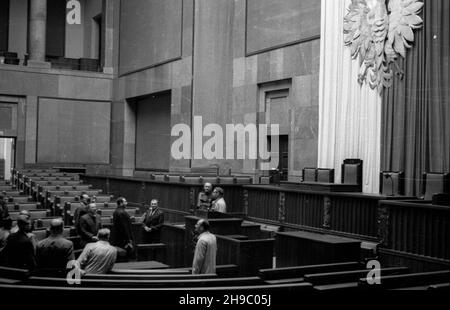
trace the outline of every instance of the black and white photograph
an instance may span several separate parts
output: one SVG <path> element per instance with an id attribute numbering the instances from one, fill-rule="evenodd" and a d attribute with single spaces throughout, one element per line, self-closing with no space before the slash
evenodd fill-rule
<path id="1" fill-rule="evenodd" d="M 113 296 L 141 296 L 145 299 L 126 299 L 129 307 L 138 307 L 138 300 L 159 300 L 167 308 L 213 309 L 243 307 L 274 308 L 286 303 L 307 308 L 305 300 L 326 301 L 322 296 L 367 296 L 366 304 L 385 294 L 396 296 L 402 290 L 423 297 L 450 292 L 450 0 L 0 0 L 0 286 L 1 304 L 18 298 L 51 302 L 41 296 L 69 297 L 59 308 L 92 294 L 96 300 L 114 301 Z"/>

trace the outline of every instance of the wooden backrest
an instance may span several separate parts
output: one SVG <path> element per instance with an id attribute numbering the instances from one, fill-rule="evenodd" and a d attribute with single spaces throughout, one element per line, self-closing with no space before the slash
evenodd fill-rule
<path id="1" fill-rule="evenodd" d="M 262 280 L 258 277 L 245 277 L 243 278 L 217 278 L 209 279 L 175 280 L 111 280 L 101 279 L 103 280 L 85 279 L 81 281 L 80 286 L 89 287 L 130 287 L 135 288 L 140 287 L 144 287 L 148 288 L 152 287 L 202 287 L 225 286 L 242 286 L 263 284 Z M 69 285 L 66 279 L 57 278 L 35 277 L 30 277 L 25 284 L 51 286 L 65 286 Z"/>
<path id="2" fill-rule="evenodd" d="M 424 173 L 423 178 L 423 192 L 425 200 L 431 200 L 434 194 L 449 193 L 450 191 L 450 173 Z"/>
<path id="3" fill-rule="evenodd" d="M 387 195 L 404 195 L 404 172 L 398 172 L 384 171 L 380 173 L 380 194 Z"/>
<path id="4" fill-rule="evenodd" d="M 362 190 L 362 185 L 363 161 L 359 159 L 345 159 L 343 162 L 342 166 L 341 177 L 341 183 L 343 184 L 347 184 L 360 185 Z"/>
<path id="5" fill-rule="evenodd" d="M 314 285 L 332 284 L 341 283 L 354 282 L 358 282 L 360 278 L 368 275 L 370 270 L 371 269 L 362 269 L 360 270 L 356 270 L 336 272 L 327 273 L 309 274 L 304 276 L 305 281 L 313 284 Z M 405 274 L 409 271 L 409 267 L 393 267 L 391 268 L 385 268 L 380 270 L 381 275 Z"/>
<path id="6" fill-rule="evenodd" d="M 359 285 L 362 287 L 372 289 L 385 289 L 406 287 L 410 287 L 424 285 L 430 285 L 444 283 L 448 282 L 450 278 L 450 270 L 446 270 L 442 271 L 428 272 L 408 274 L 398 275 L 389 275 L 381 277 L 381 283 L 376 285 L 371 285 L 368 283 L 366 278 L 361 278 L 359 281 Z"/>
<path id="7" fill-rule="evenodd" d="M 317 172 L 317 182 L 322 183 L 334 183 L 334 169 L 332 169 L 318 168 L 316 174 Z"/>
<path id="8" fill-rule="evenodd" d="M 362 265 L 357 262 L 345 262 L 343 263 L 336 263 L 328 264 L 312 265 L 292 267 L 287 267 L 271 269 L 263 269 L 259 271 L 259 276 L 265 280 L 273 280 L 287 278 L 291 278 L 304 277 L 305 274 L 324 273 L 329 272 L 333 272 L 353 270 L 361 269 Z"/>
<path id="9" fill-rule="evenodd" d="M 316 168 L 303 168 L 302 173 L 302 178 L 303 182 L 315 182 L 317 181 L 317 177 Z"/>
<path id="10" fill-rule="evenodd" d="M 100 275 L 96 274 L 88 274 L 83 277 L 83 279 L 108 280 L 116 280 L 120 281 L 125 280 L 134 280 L 138 281 L 143 280 L 185 280 L 206 279 L 210 279 L 217 278 L 217 274 L 194 274 L 196 275 L 190 274 L 165 274 L 161 273 L 161 274 L 146 275 L 120 274 L 104 274 Z"/>

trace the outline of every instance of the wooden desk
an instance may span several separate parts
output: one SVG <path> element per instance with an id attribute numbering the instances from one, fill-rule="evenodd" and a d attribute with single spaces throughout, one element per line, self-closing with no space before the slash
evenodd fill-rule
<path id="1" fill-rule="evenodd" d="M 286 267 L 306 265 L 334 263 L 342 262 L 359 261 L 360 257 L 360 250 L 361 242 L 357 240 L 330 235 L 314 233 L 303 231 L 289 232 L 276 233 L 276 240 L 275 244 L 276 252 L 276 263 L 277 267 Z"/>

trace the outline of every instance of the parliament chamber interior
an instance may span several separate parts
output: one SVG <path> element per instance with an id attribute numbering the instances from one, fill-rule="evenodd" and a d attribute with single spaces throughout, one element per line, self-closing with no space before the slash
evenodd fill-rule
<path id="1" fill-rule="evenodd" d="M 0 25 L 0 292 L 38 293 L 137 290 L 143 291 L 232 292 L 362 292 L 374 293 L 386 290 L 448 291 L 450 287 L 450 1 L 441 0 L 2 0 Z"/>

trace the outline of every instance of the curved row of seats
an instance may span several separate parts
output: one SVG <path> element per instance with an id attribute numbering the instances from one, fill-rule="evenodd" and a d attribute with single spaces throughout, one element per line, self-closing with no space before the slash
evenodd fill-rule
<path id="1" fill-rule="evenodd" d="M 233 288 L 245 290 L 264 289 L 317 290 L 360 290 L 401 289 L 444 290 L 450 288 L 450 270 L 424 273 L 408 273 L 408 268 L 402 267 L 385 268 L 381 270 L 381 284 L 369 284 L 367 279 L 368 269 L 355 270 L 352 268 L 360 268 L 360 264 L 353 262 L 346 263 L 306 266 L 261 270 L 257 276 L 243 277 L 228 277 L 217 274 L 191 275 L 189 269 L 140 270 L 139 274 L 119 272 L 115 271 L 111 274 L 103 275 L 85 275 L 75 289 L 83 288 L 98 289 L 163 289 L 167 290 L 201 288 L 208 290 L 227 287 L 226 291 Z M 56 278 L 32 276 L 27 271 L 0 267 L 0 287 L 7 288 L 12 284 L 17 289 L 45 288 L 49 289 L 64 288 L 69 290 L 75 287 L 64 278 Z M 295 274 L 296 278 L 292 278 Z"/>

